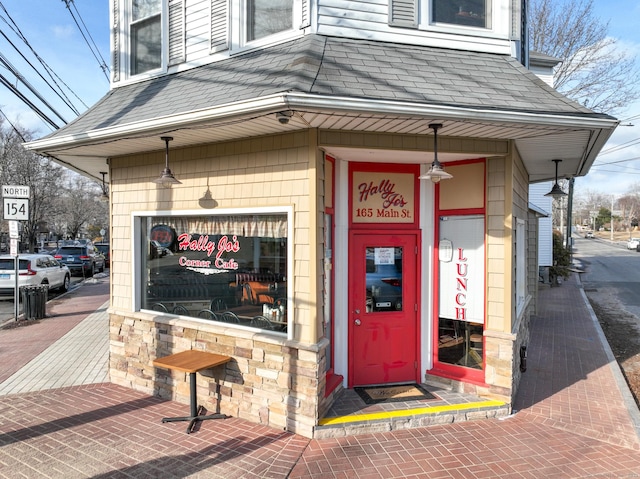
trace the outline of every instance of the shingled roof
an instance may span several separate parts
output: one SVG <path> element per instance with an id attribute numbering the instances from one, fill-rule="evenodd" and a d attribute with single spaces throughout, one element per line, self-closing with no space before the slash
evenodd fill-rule
<path id="1" fill-rule="evenodd" d="M 475 108 L 577 115 L 595 115 L 592 111 L 562 96 L 526 69 L 513 57 L 482 53 L 311 35 L 299 39 L 181 72 L 113 89 L 86 113 L 50 136 L 79 133 L 161 117 L 170 116 L 285 92 L 295 92 L 342 97 L 402 101 Z"/>

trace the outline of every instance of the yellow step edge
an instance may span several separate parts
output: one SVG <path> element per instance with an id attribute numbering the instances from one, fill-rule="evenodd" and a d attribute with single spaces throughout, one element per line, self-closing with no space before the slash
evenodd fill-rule
<path id="1" fill-rule="evenodd" d="M 319 421 L 319 426 L 335 425 L 360 421 L 365 421 L 385 419 L 421 415 L 438 414 L 438 413 L 479 408 L 500 407 L 506 405 L 504 402 L 495 400 L 482 401 L 450 405 L 434 406 L 411 409 L 390 411 L 385 411 L 356 415 L 341 416 L 324 418 Z"/>

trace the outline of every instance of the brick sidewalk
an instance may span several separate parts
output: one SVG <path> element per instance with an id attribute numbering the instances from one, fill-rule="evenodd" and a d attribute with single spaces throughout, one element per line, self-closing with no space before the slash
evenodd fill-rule
<path id="1" fill-rule="evenodd" d="M 511 417 L 332 439 L 312 440 L 235 418 L 198 423 L 195 433 L 186 435 L 183 423 L 160 423 L 162 417 L 184 415 L 190 406 L 146 395 L 110 383 L 62 388 L 0 397 L 0 478 L 131 478 L 135 477 L 254 478 L 468 478 L 630 478 L 640 476 L 639 415 L 611 355 L 578 282 L 574 278 L 560 287 L 541 290 L 540 315 L 532 319 L 528 364 Z"/>

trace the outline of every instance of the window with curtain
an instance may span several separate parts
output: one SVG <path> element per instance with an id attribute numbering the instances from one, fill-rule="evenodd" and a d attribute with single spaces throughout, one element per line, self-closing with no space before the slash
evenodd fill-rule
<path id="1" fill-rule="evenodd" d="M 161 0 L 132 0 L 132 16 L 130 25 L 131 59 L 131 74 L 136 75 L 161 67 L 162 57 L 162 24 L 161 20 L 162 4 Z"/>
<path id="2" fill-rule="evenodd" d="M 483 28 L 491 28 L 490 0 L 432 0 L 432 21 L 435 23 L 442 23 Z"/>
<path id="3" fill-rule="evenodd" d="M 149 216 L 140 218 L 140 254 L 141 308 L 149 310 L 262 329 L 279 333 L 288 332 L 287 289 L 288 245 L 288 217 L 286 213 L 200 216 Z"/>

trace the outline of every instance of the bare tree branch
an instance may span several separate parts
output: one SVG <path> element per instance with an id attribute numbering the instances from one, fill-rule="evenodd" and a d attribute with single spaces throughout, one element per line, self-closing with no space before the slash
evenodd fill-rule
<path id="1" fill-rule="evenodd" d="M 561 92 L 570 98 L 598 112 L 611 113 L 624 109 L 631 103 L 640 98 L 640 76 L 634 56 L 619 50 L 617 40 L 608 36 L 609 22 L 604 23 L 594 16 L 593 7 L 593 0 L 532 0 L 530 8 L 530 29 L 532 50 L 554 57 L 562 62 L 554 69 L 554 86 Z"/>

